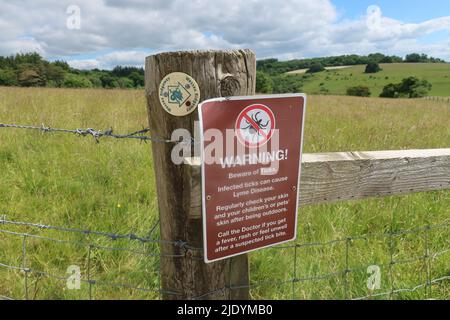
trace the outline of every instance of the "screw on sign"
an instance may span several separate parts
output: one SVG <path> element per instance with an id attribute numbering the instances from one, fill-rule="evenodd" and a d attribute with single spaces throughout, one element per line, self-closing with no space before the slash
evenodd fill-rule
<path id="1" fill-rule="evenodd" d="M 256 105 L 251 105 L 244 109 L 239 116 L 236 122 L 236 134 L 239 140 L 248 147 L 253 148 L 261 146 L 268 142 L 272 136 L 275 129 L 275 118 L 273 113 L 267 106 L 260 104 L 254 104 Z"/>
<path id="2" fill-rule="evenodd" d="M 212 262 L 296 239 L 298 200 L 301 158 L 306 102 L 306 97 L 300 94 L 221 98 L 205 101 L 199 107 L 202 166 L 202 191 L 205 262 Z"/>

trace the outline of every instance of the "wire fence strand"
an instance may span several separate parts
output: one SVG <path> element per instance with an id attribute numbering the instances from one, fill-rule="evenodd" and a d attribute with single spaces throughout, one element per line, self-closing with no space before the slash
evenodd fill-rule
<path id="1" fill-rule="evenodd" d="M 9 128 L 30 130 L 39 131 L 43 133 L 65 133 L 82 137 L 91 136 L 99 144 L 100 139 L 104 137 L 118 139 L 124 139 L 139 140 L 145 142 L 149 141 L 159 143 L 180 143 L 182 144 L 186 142 L 169 139 L 161 137 L 155 137 L 144 135 L 150 131 L 149 127 L 131 133 L 125 134 L 115 134 L 112 128 L 103 131 L 90 128 L 84 129 L 72 129 L 54 128 L 43 124 L 40 126 L 31 125 L 13 124 L 0 123 L 0 128 Z M 193 141 L 192 141 L 187 144 L 193 144 Z"/>
<path id="2" fill-rule="evenodd" d="M 431 252 L 430 245 L 430 231 L 449 228 L 450 224 L 444 224 L 429 225 L 412 229 L 391 230 L 386 232 L 358 235 L 322 242 L 293 243 L 292 245 L 282 245 L 264 250 L 294 249 L 292 278 L 286 279 L 267 279 L 260 281 L 251 281 L 249 285 L 242 285 L 236 286 L 230 285 L 190 298 L 194 300 L 205 299 L 218 296 L 229 297 L 231 291 L 243 289 L 254 290 L 265 287 L 291 286 L 291 298 L 295 299 L 298 284 L 302 283 L 323 281 L 335 278 L 341 278 L 343 285 L 343 298 L 358 300 L 386 297 L 394 298 L 398 294 L 415 292 L 425 287 L 427 297 L 432 298 L 432 286 L 448 282 L 450 275 L 446 274 L 432 280 L 431 269 L 433 261 L 450 252 L 449 241 L 446 242 L 447 247 L 435 252 Z M 68 281 L 69 277 L 55 274 L 28 265 L 28 260 L 27 239 L 33 239 L 44 241 L 50 241 L 57 244 L 66 244 L 88 248 L 86 277 L 79 280 L 88 286 L 88 299 L 94 299 L 93 287 L 101 286 L 112 288 L 120 288 L 139 292 L 156 294 L 159 299 L 164 296 L 176 296 L 183 297 L 182 293 L 172 290 L 162 289 L 160 274 L 160 262 L 157 263 L 154 272 L 158 276 L 154 287 L 144 287 L 127 283 L 107 281 L 93 277 L 92 262 L 93 250 L 103 250 L 124 252 L 149 258 L 165 259 L 164 257 L 186 259 L 195 259 L 190 255 L 186 255 L 184 248 L 191 246 L 182 240 L 172 241 L 166 241 L 138 236 L 134 234 L 120 234 L 76 228 L 60 227 L 37 223 L 0 219 L 0 224 L 5 227 L 37 230 L 39 232 L 55 232 L 61 235 L 76 234 L 88 237 L 94 235 L 100 238 L 106 238 L 114 243 L 119 239 L 132 243 L 139 243 L 143 245 L 152 244 L 159 246 L 168 244 L 180 249 L 178 255 L 166 255 L 159 252 L 150 252 L 127 247 L 100 245 L 88 241 L 70 240 L 14 230 L 0 229 L 0 234 L 18 237 L 22 239 L 20 266 L 0 261 L 0 268 L 24 273 L 23 299 L 30 299 L 29 282 L 30 274 L 62 281 Z M 321 247 L 331 247 L 340 244 L 345 245 L 343 269 L 326 273 L 307 276 L 298 276 L 301 268 L 297 261 L 301 249 Z M 389 278 L 390 290 L 386 292 L 371 292 L 367 295 L 353 298 L 349 278 L 350 274 L 360 272 L 366 272 L 367 267 L 375 265 L 389 270 Z M 386 263 L 373 263 L 356 266 L 350 266 L 349 259 L 353 241 L 365 241 L 376 237 L 388 239 L 389 245 L 389 252 L 390 260 Z M 409 288 L 395 288 L 394 274 L 392 270 L 394 266 L 415 264 L 413 263 L 424 263 L 426 267 L 426 282 Z M 425 246 L 423 253 L 406 259 L 395 259 L 393 243 L 396 237 L 407 235 L 417 235 L 424 232 Z M 12 299 L 9 292 L 0 292 L 0 299 Z M 232 273 L 231 266 L 227 272 Z M 149 233 L 153 234 L 154 230 Z"/>

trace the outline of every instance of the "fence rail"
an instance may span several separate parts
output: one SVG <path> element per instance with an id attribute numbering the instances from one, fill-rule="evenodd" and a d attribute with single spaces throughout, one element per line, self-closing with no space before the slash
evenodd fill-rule
<path id="1" fill-rule="evenodd" d="M 420 150 L 379 151 L 303 154 L 300 190 L 300 206 L 366 198 L 388 196 L 439 190 L 450 189 L 450 149 L 428 149 Z M 201 213 L 201 184 L 193 182 L 191 211 Z M 192 177 L 200 178 L 200 158 L 186 158 L 185 163 L 193 169 Z"/>

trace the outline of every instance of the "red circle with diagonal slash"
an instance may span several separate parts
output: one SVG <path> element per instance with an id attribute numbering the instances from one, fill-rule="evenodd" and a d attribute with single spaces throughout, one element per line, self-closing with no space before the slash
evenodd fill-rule
<path id="1" fill-rule="evenodd" d="M 275 129 L 275 117 L 271 109 L 264 105 L 260 104 L 254 104 L 245 108 L 238 116 L 235 126 L 235 133 L 241 143 L 250 148 L 256 148 L 262 146 L 268 142 L 271 138 Z"/>

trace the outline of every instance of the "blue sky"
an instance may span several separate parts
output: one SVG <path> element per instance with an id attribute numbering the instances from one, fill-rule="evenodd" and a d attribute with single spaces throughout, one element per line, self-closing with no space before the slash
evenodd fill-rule
<path id="1" fill-rule="evenodd" d="M 379 1 L 369 0 L 332 0 L 333 4 L 343 13 L 344 17 L 352 19 L 364 14 L 370 5 L 377 5 L 382 8 L 383 14 L 392 18 L 404 21 L 404 22 L 417 23 L 434 18 L 450 15 L 450 1 L 446 0 L 383 0 Z"/>
<path id="2" fill-rule="evenodd" d="M 383 0 L 379 1 L 367 0 L 332 0 L 333 4 L 337 7 L 340 16 L 344 19 L 355 19 L 365 14 L 368 7 L 372 5 L 376 5 L 383 9 L 383 15 L 408 23 L 418 23 L 435 18 L 450 16 L 450 0 Z M 420 37 L 419 40 L 424 43 L 433 43 L 450 37 L 450 32 L 448 31 L 438 31 L 424 37 Z"/>
<path id="3" fill-rule="evenodd" d="M 28 0 L 16 1 L 0 0 L 0 30 L 8 30 L 0 33 L 0 55 L 37 51 L 48 59 L 63 59 L 78 68 L 111 68 L 117 65 L 129 65 L 142 66 L 145 57 L 155 52 L 194 49 L 214 49 L 249 48 L 255 51 L 259 59 L 273 57 L 287 59 L 348 54 L 367 54 L 375 52 L 403 56 L 412 52 L 424 53 L 450 61 L 450 0 L 389 0 L 372 1 L 362 0 L 255 0 L 251 1 L 235 0 L 64 0 Z M 180 11 L 182 15 L 173 15 Z"/>

